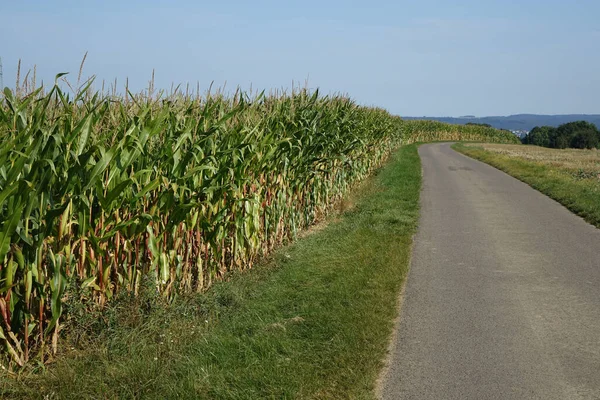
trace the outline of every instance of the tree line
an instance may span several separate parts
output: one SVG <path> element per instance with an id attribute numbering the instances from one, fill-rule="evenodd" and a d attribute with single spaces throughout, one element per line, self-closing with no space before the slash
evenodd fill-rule
<path id="1" fill-rule="evenodd" d="M 588 149 L 600 147 L 600 132 L 594 124 L 584 121 L 577 121 L 564 124 L 557 127 L 546 126 L 536 127 L 531 130 L 529 134 L 522 139 L 523 144 L 530 144 L 545 147 L 562 149 L 567 148 L 571 148 Z"/>
<path id="2" fill-rule="evenodd" d="M 478 126 L 492 128 L 492 126 L 491 124 L 483 123 L 479 123 L 469 122 L 464 125 L 471 126 Z"/>

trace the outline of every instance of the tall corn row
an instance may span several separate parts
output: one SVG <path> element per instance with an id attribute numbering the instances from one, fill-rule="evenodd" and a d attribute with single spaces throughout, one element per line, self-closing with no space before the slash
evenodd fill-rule
<path id="1" fill-rule="evenodd" d="M 153 276 L 157 291 L 168 299 L 179 293 L 203 290 L 229 270 L 248 268 L 258 258 L 311 223 L 356 182 L 369 174 L 401 140 L 400 120 L 381 110 L 361 108 L 344 97 L 323 97 L 303 91 L 281 96 L 260 96 L 251 100 L 241 93 L 229 98 L 219 95 L 196 99 L 178 94 L 164 99 L 139 96 L 117 99 L 84 90 L 72 98 L 56 86 L 48 93 L 35 92 L 23 97 L 6 90 L 0 113 L 0 286 L 0 337 L 11 365 L 25 365 L 34 349 L 41 359 L 56 348 L 63 319 L 63 304 L 80 300 L 66 289 L 75 282 L 81 295 L 92 299 L 100 307 L 122 290 L 138 292 L 143 276 Z"/>
<path id="2" fill-rule="evenodd" d="M 509 131 L 503 131 L 488 127 L 475 125 L 456 125 L 444 123 L 436 121 L 419 120 L 404 121 L 404 128 L 409 142 L 425 142 L 445 140 L 446 141 L 479 141 L 503 143 L 520 143 L 517 137 Z"/>

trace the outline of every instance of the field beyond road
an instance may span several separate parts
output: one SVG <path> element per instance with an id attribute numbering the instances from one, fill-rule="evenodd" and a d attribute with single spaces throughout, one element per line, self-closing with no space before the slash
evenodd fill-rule
<path id="1" fill-rule="evenodd" d="M 421 216 L 404 298 L 394 354 L 383 390 L 384 399 L 558 399 L 600 399 L 600 259 L 598 255 L 600 231 L 576 216 L 554 201 L 498 170 L 453 151 L 450 144 L 429 144 L 419 148 L 423 167 L 423 190 L 421 196 Z"/>

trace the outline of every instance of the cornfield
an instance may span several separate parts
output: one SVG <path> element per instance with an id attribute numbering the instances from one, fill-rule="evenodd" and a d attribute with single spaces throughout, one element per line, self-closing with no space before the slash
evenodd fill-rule
<path id="1" fill-rule="evenodd" d="M 381 109 L 361 107 L 345 96 L 325 96 L 306 90 L 252 96 L 238 91 L 233 95 L 179 92 L 153 94 L 151 89 L 140 95 L 93 92 L 90 82 L 70 92 L 56 85 L 46 92 L 41 88 L 27 91 L 5 89 L 0 114 L 0 338 L 7 367 L 23 366 L 32 356 L 41 361 L 56 350 L 66 303 L 86 300 L 87 304 L 100 308 L 120 292 L 138 293 L 143 278 L 151 277 L 157 292 L 167 300 L 181 294 L 203 290 L 230 270 L 250 268 L 254 262 L 328 212 L 333 204 L 383 162 L 389 153 L 403 143 L 437 139 L 511 141 L 494 130 L 469 130 L 461 137 L 460 128 L 452 128 L 446 136 L 420 122 L 405 123 Z M 67 289 L 76 285 L 76 293 Z"/>
<path id="2" fill-rule="evenodd" d="M 520 143 L 517 137 L 509 131 L 501 130 L 484 126 L 476 125 L 457 125 L 427 120 L 413 120 L 405 122 L 405 135 L 412 142 L 426 142 L 443 140 L 446 141 L 483 141 L 491 143 Z"/>

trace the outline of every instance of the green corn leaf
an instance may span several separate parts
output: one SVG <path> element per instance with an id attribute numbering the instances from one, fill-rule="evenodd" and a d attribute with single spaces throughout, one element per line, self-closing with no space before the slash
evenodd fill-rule
<path id="1" fill-rule="evenodd" d="M 86 191 L 96 184 L 97 180 L 106 169 L 110 163 L 114 155 L 114 150 L 110 150 L 105 152 L 92 169 L 89 175 L 87 184 L 82 191 Z"/>
<path id="2" fill-rule="evenodd" d="M 19 183 L 17 182 L 13 182 L 13 183 L 0 192 L 0 207 L 3 205 L 7 198 L 13 194 L 17 191 L 19 187 Z"/>
<path id="3" fill-rule="evenodd" d="M 136 196 L 137 199 L 144 197 L 147 193 L 156 189 L 160 186 L 160 182 L 161 180 L 160 178 L 156 178 L 156 179 L 152 181 L 146 185 L 144 187 Z"/>
<path id="4" fill-rule="evenodd" d="M 107 205 L 109 205 L 121 195 L 125 189 L 131 186 L 133 182 L 130 178 L 120 182 L 120 183 L 108 192 L 106 198 L 104 199 Z"/>
<path id="5" fill-rule="evenodd" d="M 17 227 L 24 207 L 23 203 L 19 201 L 11 212 L 9 219 L 5 221 L 2 227 L 2 231 L 0 233 L 0 263 L 4 259 L 10 248 L 11 238 Z"/>
<path id="6" fill-rule="evenodd" d="M 92 124 L 93 114 L 90 113 L 82 122 L 79 127 L 76 128 L 74 133 L 78 136 L 77 146 L 74 154 L 78 157 L 82 154 L 87 144 L 90 135 Z"/>

